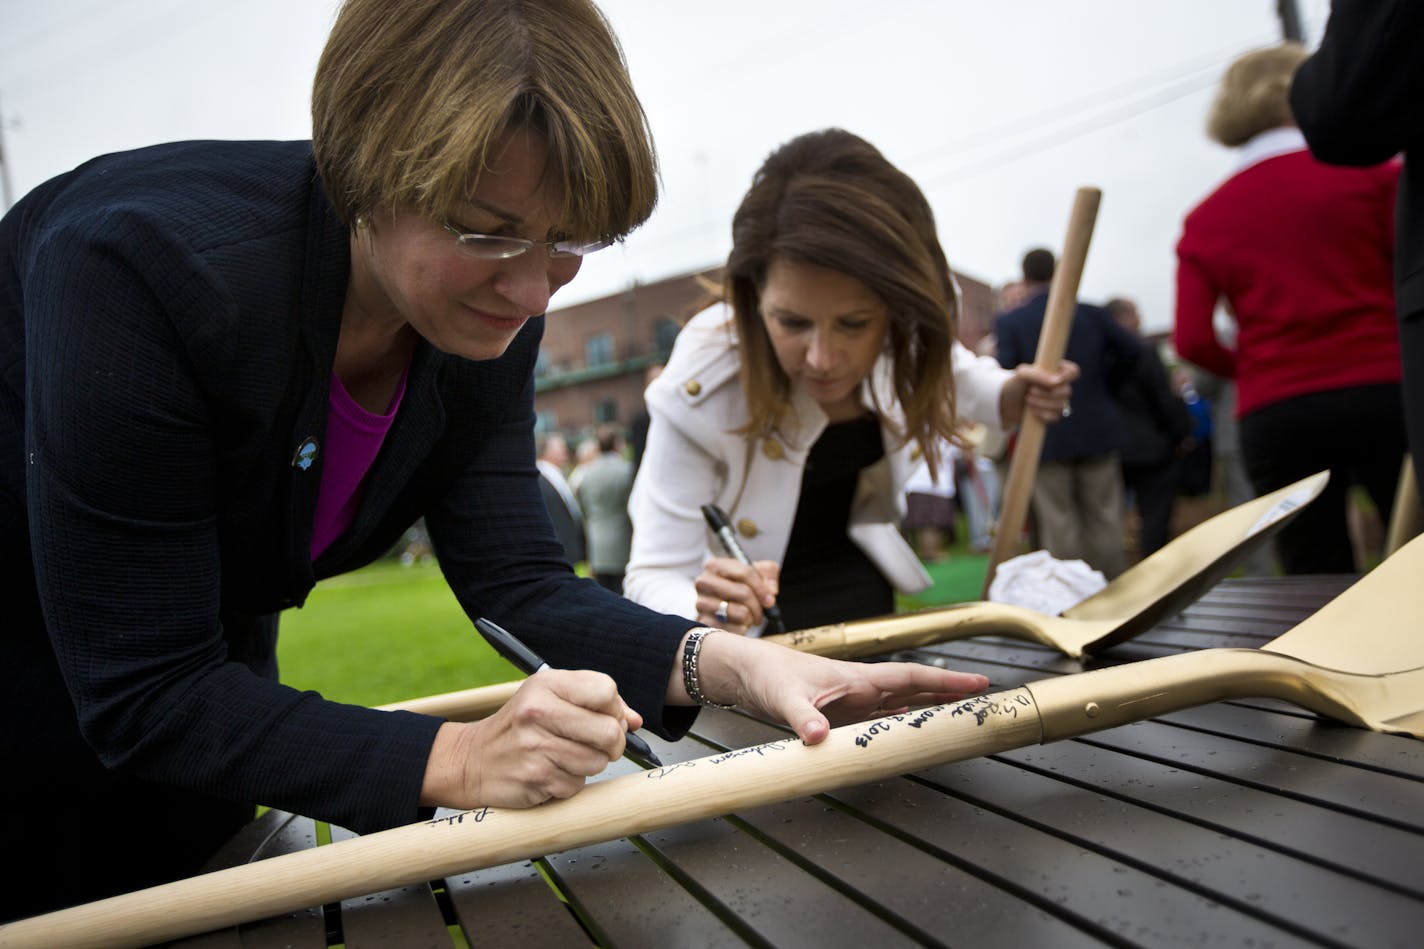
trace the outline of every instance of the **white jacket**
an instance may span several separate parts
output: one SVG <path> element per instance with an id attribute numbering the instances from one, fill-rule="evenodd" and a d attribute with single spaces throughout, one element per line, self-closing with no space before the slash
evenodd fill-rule
<path id="1" fill-rule="evenodd" d="M 628 507 L 635 531 L 623 588 L 626 596 L 657 611 L 697 618 L 695 582 L 707 558 L 726 555 L 701 514 L 701 505 L 714 502 L 726 512 L 743 547 L 752 560 L 783 561 L 796 510 L 806 457 L 828 422 L 819 405 L 801 390 L 793 390 L 790 409 L 774 436 L 757 440 L 736 432 L 748 422 L 747 404 L 739 381 L 740 356 L 731 309 L 721 303 L 699 313 L 680 331 L 667 366 L 644 393 L 651 419 L 645 449 Z M 903 488 L 913 469 L 920 464 L 918 445 L 901 440 L 899 407 L 893 395 L 890 358 L 881 356 L 861 392 L 862 401 L 869 407 L 872 386 L 889 418 L 882 428 L 886 457 L 861 473 L 847 533 L 902 593 L 925 589 L 930 579 L 896 527 L 904 511 Z M 952 354 L 958 413 L 1000 431 L 999 394 L 1010 372 L 956 343 Z"/>

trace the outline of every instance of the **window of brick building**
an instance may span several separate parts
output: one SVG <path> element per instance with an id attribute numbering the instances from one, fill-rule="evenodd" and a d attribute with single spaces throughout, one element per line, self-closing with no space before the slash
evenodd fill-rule
<path id="1" fill-rule="evenodd" d="M 679 324 L 670 318 L 664 317 L 657 321 L 654 328 L 654 345 L 657 352 L 664 356 L 671 352 L 675 339 L 680 329 Z"/>
<path id="2" fill-rule="evenodd" d="M 591 336 L 586 340 L 585 345 L 586 364 L 590 367 L 604 365 L 614 361 L 614 348 L 611 334 L 603 333 Z"/>

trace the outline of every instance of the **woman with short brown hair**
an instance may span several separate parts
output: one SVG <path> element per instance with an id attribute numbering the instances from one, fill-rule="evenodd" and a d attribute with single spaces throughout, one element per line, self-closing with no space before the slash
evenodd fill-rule
<path id="1" fill-rule="evenodd" d="M 834 722 L 983 687 L 984 679 L 913 665 L 836 663 L 653 613 L 573 576 L 542 504 L 533 452 L 533 372 L 548 299 L 578 273 L 582 257 L 635 228 L 654 208 L 655 155 L 613 35 L 586 0 L 347 0 L 314 84 L 314 142 L 188 142 L 101 157 L 32 191 L 0 223 L 0 575 L 7 582 L 0 652 L 0 753 L 10 777 L 0 839 L 25 872 L 0 891 L 0 919 L 24 915 L 192 874 L 262 803 L 366 833 L 421 818 L 431 807 L 524 806 L 572 795 L 623 751 L 627 729 L 645 726 L 673 739 L 689 728 L 698 702 L 736 703 L 820 742 Z M 275 648 L 279 612 L 303 604 L 316 581 L 376 560 L 421 516 L 448 582 L 467 613 L 505 625 L 553 664 L 529 678 L 500 712 L 474 723 L 344 705 L 279 684 Z"/>

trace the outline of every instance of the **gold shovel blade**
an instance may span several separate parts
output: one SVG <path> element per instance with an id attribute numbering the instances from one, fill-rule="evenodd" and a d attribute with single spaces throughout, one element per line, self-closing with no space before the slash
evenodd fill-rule
<path id="1" fill-rule="evenodd" d="M 1079 620 L 1122 620 L 1112 631 L 1079 645 L 1082 653 L 1092 653 L 1133 637 L 1181 611 L 1230 574 L 1236 566 L 1268 542 L 1307 505 L 1320 495 L 1329 479 L 1329 471 L 1323 471 L 1221 513 L 1188 530 L 1123 573 L 1097 594 L 1062 612 L 1064 618 Z"/>
<path id="2" fill-rule="evenodd" d="M 1424 535 L 1403 546 L 1330 603 L 1262 648 L 1320 666 L 1356 674 L 1379 675 L 1424 667 Z M 1424 694 L 1419 695 L 1420 705 L 1424 707 Z"/>
<path id="3" fill-rule="evenodd" d="M 1127 664 L 1028 684 L 1042 718 L 1045 743 L 1224 699 L 1264 697 L 1286 700 L 1337 720 L 1378 731 L 1424 738 L 1424 637 L 1419 629 L 1424 612 L 1424 536 L 1409 543 L 1307 619 L 1259 649 L 1212 649 Z"/>

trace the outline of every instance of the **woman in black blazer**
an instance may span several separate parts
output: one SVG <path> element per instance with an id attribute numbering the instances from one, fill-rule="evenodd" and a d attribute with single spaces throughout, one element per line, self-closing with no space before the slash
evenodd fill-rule
<path id="1" fill-rule="evenodd" d="M 0 222 L 0 569 L 6 618 L 0 648 L 3 750 L 10 804 L 0 816 L 7 857 L 25 872 L 3 891 L 3 919 L 188 875 L 263 803 L 366 832 L 416 820 L 432 806 L 523 806 L 573 794 L 623 750 L 625 729 L 646 726 L 674 738 L 690 727 L 696 700 L 742 704 L 819 742 L 831 722 L 983 688 L 984 679 L 915 665 L 834 663 L 649 612 L 575 577 L 564 562 L 540 498 L 533 449 L 533 367 L 549 297 L 577 274 L 582 256 L 624 236 L 649 216 L 656 200 L 655 154 L 615 39 L 588 0 L 348 0 L 316 70 L 313 142 L 188 142 L 102 157 L 37 188 Z M 534 675 L 501 712 L 475 724 L 344 706 L 279 685 L 274 655 L 278 612 L 303 602 L 316 580 L 372 562 L 422 515 L 451 586 L 470 616 L 488 616 L 521 635 L 557 669 Z M 683 650 L 700 651 L 699 676 L 684 677 Z"/>

